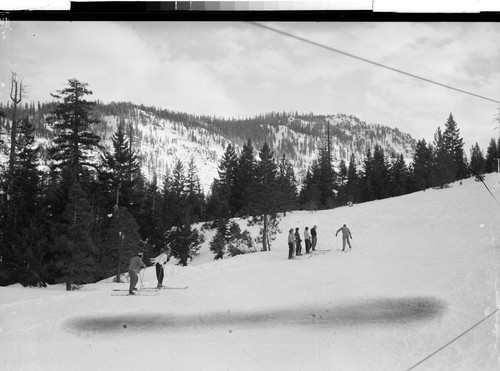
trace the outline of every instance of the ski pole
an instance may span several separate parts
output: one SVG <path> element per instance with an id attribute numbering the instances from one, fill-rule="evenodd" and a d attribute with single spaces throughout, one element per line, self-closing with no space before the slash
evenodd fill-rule
<path id="1" fill-rule="evenodd" d="M 143 287 L 143 279 L 145 271 L 145 268 L 143 268 L 143 272 L 141 276 L 140 274 L 141 283 L 140 288 L 141 291 Z"/>

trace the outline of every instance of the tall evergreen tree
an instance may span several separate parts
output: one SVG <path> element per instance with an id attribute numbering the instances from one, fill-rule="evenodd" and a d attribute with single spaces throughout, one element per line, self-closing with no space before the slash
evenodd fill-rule
<path id="1" fill-rule="evenodd" d="M 249 139 L 244 145 L 241 153 L 238 159 L 238 164 L 234 192 L 234 203 L 236 215 L 248 215 L 248 207 L 252 190 L 252 186 L 255 182 L 255 172 L 256 162 L 254 156 L 254 148 L 251 140 Z"/>
<path id="2" fill-rule="evenodd" d="M 434 136 L 434 152 L 433 177 L 433 185 L 438 185 L 441 189 L 448 183 L 454 181 L 456 172 L 456 168 L 454 162 L 454 158 L 452 154 L 449 150 L 449 146 L 446 141 L 439 126 Z"/>
<path id="3" fill-rule="evenodd" d="M 356 165 L 355 155 L 351 154 L 347 171 L 346 191 L 346 196 L 348 201 L 355 202 L 359 202 L 360 198 L 359 179 L 357 170 Z"/>
<path id="4" fill-rule="evenodd" d="M 321 194 L 318 185 L 317 175 L 318 169 L 317 171 L 318 166 L 316 161 L 314 161 L 311 167 L 309 167 L 306 173 L 303 183 L 302 187 L 299 193 L 299 200 L 301 207 L 307 210 L 318 210 L 321 205 Z"/>
<path id="5" fill-rule="evenodd" d="M 335 195 L 334 191 L 335 185 L 336 173 L 333 167 L 332 161 L 331 150 L 329 140 L 327 146 L 324 145 L 320 147 L 319 152 L 318 161 L 317 176 L 318 182 L 317 182 L 320 193 L 320 199 L 322 207 L 327 208 L 331 208 L 335 206 Z"/>
<path id="6" fill-rule="evenodd" d="M 389 178 L 389 186 L 390 196 L 398 196 L 403 195 L 407 193 L 407 189 L 409 173 L 404 158 L 401 153 L 391 165 L 388 172 Z"/>
<path id="7" fill-rule="evenodd" d="M 434 160 L 433 157 L 433 150 L 431 146 L 426 143 L 425 138 L 417 142 L 416 148 L 415 152 L 413 156 L 413 171 L 411 175 L 412 180 L 411 182 L 412 186 L 412 190 L 417 191 L 424 190 L 432 186 L 432 176 Z"/>
<path id="8" fill-rule="evenodd" d="M 69 193 L 69 202 L 62 215 L 62 222 L 53 226 L 54 246 L 56 260 L 53 262 L 60 275 L 58 281 L 66 283 L 66 290 L 70 291 L 76 286 L 86 283 L 92 282 L 96 269 L 96 265 L 94 253 L 94 247 L 89 232 L 89 227 L 91 223 L 91 210 L 86 196 L 78 182 L 74 182 Z"/>
<path id="9" fill-rule="evenodd" d="M 496 140 L 492 138 L 487 149 L 485 168 L 486 173 L 488 173 L 497 171 L 498 165 L 498 160 L 500 157 L 500 152 L 499 147 Z M 499 140 L 500 142 L 500 137 Z"/>
<path id="10" fill-rule="evenodd" d="M 105 257 L 104 257 L 102 266 L 104 277 L 108 277 L 114 273 L 116 274 L 116 282 L 121 282 L 121 274 L 127 271 L 130 257 L 137 252 L 141 240 L 138 232 L 139 227 L 135 219 L 125 207 L 121 207 L 114 213 L 112 221 L 106 232 L 105 243 L 107 248 Z"/>
<path id="11" fill-rule="evenodd" d="M 156 174 L 150 184 L 146 185 L 145 191 L 142 199 L 139 213 L 136 219 L 139 229 L 140 236 L 150 245 L 154 252 L 159 254 L 165 247 L 163 235 L 166 231 L 167 227 L 162 216 L 163 204 L 163 200 L 157 182 Z"/>
<path id="12" fill-rule="evenodd" d="M 85 100 L 85 96 L 93 93 L 86 88 L 88 84 L 80 82 L 76 79 L 68 79 L 68 88 L 58 91 L 58 94 L 52 94 L 53 98 L 62 99 L 63 103 L 59 103 L 55 111 L 46 119 L 53 128 L 55 132 L 54 146 L 48 150 L 53 161 L 53 167 L 57 169 L 67 169 L 72 178 L 78 181 L 84 167 L 95 166 L 91 153 L 99 144 L 100 138 L 92 132 L 92 126 L 100 122 L 92 116 L 92 109 L 95 103 Z"/>
<path id="13" fill-rule="evenodd" d="M 205 200 L 204 195 L 201 189 L 200 180 L 198 174 L 198 170 L 194 161 L 193 157 L 189 161 L 186 176 L 186 195 L 185 206 L 190 217 L 190 221 L 195 223 L 200 221 L 203 215 L 203 212 Z"/>
<path id="14" fill-rule="evenodd" d="M 451 112 L 445 125 L 445 129 L 443 133 L 443 140 L 445 149 L 449 156 L 451 157 L 454 174 L 453 173 L 454 179 L 452 180 L 457 180 L 464 179 L 467 175 L 467 167 L 466 160 L 463 148 L 464 144 L 463 140 L 460 135 L 460 132 Z"/>
<path id="15" fill-rule="evenodd" d="M 219 188 L 218 193 L 221 197 L 220 201 L 221 203 L 221 207 L 228 215 L 233 216 L 236 214 L 236 210 L 238 206 L 238 202 L 235 198 L 235 189 L 237 180 L 238 160 L 234 147 L 229 143 L 220 162 L 218 170 L 219 179 L 218 184 Z"/>
<path id="16" fill-rule="evenodd" d="M 295 175 L 294 170 L 292 165 L 286 158 L 284 153 L 279 165 L 277 177 L 278 195 L 279 209 L 286 214 L 286 211 L 292 210 L 296 207 L 297 203 L 297 184 Z"/>
<path id="17" fill-rule="evenodd" d="M 194 257 L 198 256 L 201 245 L 204 241 L 204 236 L 195 229 L 193 230 L 190 224 L 188 223 L 176 228 L 175 228 L 173 232 L 169 235 L 171 252 L 172 256 L 179 260 L 179 265 L 186 266 Z"/>
<path id="18" fill-rule="evenodd" d="M 472 171 L 476 174 L 480 175 L 485 173 L 486 167 L 486 161 L 480 148 L 477 141 L 475 145 L 471 147 L 471 152 L 470 150 L 471 156 L 470 167 Z"/>
<path id="19" fill-rule="evenodd" d="M 277 180 L 277 166 L 274 160 L 274 155 L 266 141 L 259 153 L 259 160 L 256 165 L 255 180 L 249 204 L 250 213 L 253 217 L 253 221 L 262 225 L 261 233 L 262 243 L 262 250 L 267 252 L 270 248 L 270 243 L 274 236 L 276 229 L 269 229 L 269 223 L 271 219 L 276 219 L 276 215 L 279 210 L 279 204 L 280 198 Z"/>
<path id="20" fill-rule="evenodd" d="M 376 144 L 372 155 L 371 151 L 368 147 L 364 166 L 363 183 L 363 199 L 366 201 L 385 198 L 389 196 L 388 187 L 388 167 L 382 147 Z"/>
<path id="21" fill-rule="evenodd" d="M 106 152 L 102 158 L 105 167 L 105 171 L 102 175 L 102 179 L 108 187 L 108 191 L 115 196 L 113 201 L 115 205 L 130 205 L 133 198 L 133 194 L 137 179 L 140 175 L 140 164 L 138 160 L 137 155 L 134 150 L 130 148 L 130 138 L 126 138 L 124 124 L 120 123 L 112 138 L 113 153 Z"/>
<path id="22" fill-rule="evenodd" d="M 40 204 L 42 192 L 38 167 L 38 152 L 34 137 L 34 128 L 30 121 L 25 119 L 18 123 L 14 155 L 15 162 L 12 167 L 12 178 L 10 182 L 11 191 L 8 197 L 9 207 L 2 207 L 0 211 L 0 254 L 2 258 L 0 264 L 2 274 L 0 274 L 0 283 L 7 284 L 19 282 L 25 285 L 32 285 L 37 286 L 45 284 L 44 275 L 44 268 L 42 263 L 44 250 L 46 242 L 44 226 L 40 221 Z"/>

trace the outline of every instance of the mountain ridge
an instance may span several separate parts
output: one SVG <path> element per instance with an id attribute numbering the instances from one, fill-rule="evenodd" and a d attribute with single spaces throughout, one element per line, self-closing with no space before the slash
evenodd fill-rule
<path id="1" fill-rule="evenodd" d="M 102 121 L 92 129 L 101 137 L 101 144 L 105 150 L 111 150 L 111 138 L 119 123 L 123 123 L 132 135 L 132 143 L 139 157 L 143 174 L 150 180 L 155 176 L 160 179 L 170 172 L 178 160 L 186 164 L 192 157 L 199 172 L 202 189 L 207 193 L 214 178 L 218 177 L 218 164 L 228 144 L 232 144 L 238 153 L 249 138 L 253 142 L 255 156 L 266 141 L 274 151 L 274 156 L 277 161 L 284 156 L 293 164 L 297 180 L 300 184 L 314 160 L 319 147 L 326 137 L 328 123 L 332 140 L 332 159 L 336 168 L 343 159 L 347 163 L 352 153 L 360 166 L 365 158 L 367 149 L 378 145 L 382 147 L 389 161 L 401 153 L 407 162 L 411 162 L 417 141 L 409 134 L 402 132 L 397 128 L 365 122 L 355 116 L 341 113 L 329 115 L 300 114 L 296 112 L 271 112 L 247 118 L 230 119 L 204 115 L 195 115 L 125 102 L 114 102 L 108 103 L 96 102 L 95 113 Z M 45 119 L 57 103 L 52 102 L 35 105 L 32 101 L 18 110 L 18 118 L 28 117 L 35 125 L 35 135 L 41 151 L 41 163 L 47 164 L 46 148 L 51 145 L 54 134 Z M 0 104 L 0 110 L 5 111 L 6 117 L 0 119 L 4 147 L 8 147 L 10 124 L 10 105 L 4 106 Z M 6 161 L 5 155 L 1 162 Z"/>

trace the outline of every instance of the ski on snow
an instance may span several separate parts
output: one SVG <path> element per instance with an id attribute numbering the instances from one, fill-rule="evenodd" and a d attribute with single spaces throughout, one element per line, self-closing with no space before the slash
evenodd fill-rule
<path id="1" fill-rule="evenodd" d="M 129 290 L 123 289 L 125 290 L 117 289 L 113 289 L 112 293 L 110 294 L 113 296 L 155 296 L 159 294 L 159 290 L 153 291 L 150 290 L 146 291 L 134 291 L 134 294 L 129 294 Z"/>
<path id="2" fill-rule="evenodd" d="M 168 286 L 163 286 L 159 288 L 157 287 L 142 287 L 143 290 L 154 290 L 171 289 L 186 289 L 189 287 L 187 286 L 180 286 L 176 287 Z"/>
<path id="3" fill-rule="evenodd" d="M 305 255 L 295 256 L 291 259 L 289 260 L 299 260 L 308 259 L 312 257 L 312 254 L 303 254 Z"/>
<path id="4" fill-rule="evenodd" d="M 347 253 L 348 251 L 348 250 L 338 249 L 336 250 L 342 252 Z M 352 249 L 348 249 L 350 250 Z"/>
<path id="5" fill-rule="evenodd" d="M 313 250 L 312 253 L 314 255 L 318 255 L 325 254 L 331 251 L 331 249 L 315 249 L 317 250 Z"/>

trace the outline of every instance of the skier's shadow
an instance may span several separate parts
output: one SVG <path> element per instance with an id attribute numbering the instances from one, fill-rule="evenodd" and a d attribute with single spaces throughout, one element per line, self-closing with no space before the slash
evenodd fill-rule
<path id="1" fill-rule="evenodd" d="M 333 325 L 337 327 L 348 326 L 368 326 L 403 325 L 416 322 L 427 321 L 442 316 L 448 306 L 441 300 L 430 297 L 407 297 L 405 298 L 375 298 L 355 301 L 349 304 L 327 303 L 317 303 L 306 306 L 279 309 L 217 312 L 206 312 L 199 314 L 162 313 L 152 314 L 127 314 L 119 315 L 79 317 L 70 319 L 65 323 L 67 329 L 78 334 L 106 334 L 112 332 L 135 331 L 159 331 L 167 329 L 198 329 L 214 327 L 248 327 L 254 328 L 260 326 L 294 326 L 317 327 Z"/>

